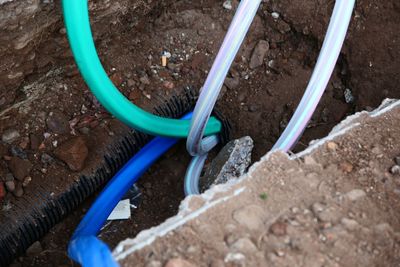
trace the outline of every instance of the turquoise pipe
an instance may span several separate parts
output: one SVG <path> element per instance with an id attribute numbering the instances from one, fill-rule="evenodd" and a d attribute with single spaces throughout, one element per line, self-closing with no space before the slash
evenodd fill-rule
<path id="1" fill-rule="evenodd" d="M 189 135 L 190 124 L 190 120 L 182 120 L 163 118 L 152 114 L 141 109 L 129 101 L 115 86 L 109 78 L 101 63 L 96 50 L 91 30 L 89 17 L 88 4 L 88 0 L 62 0 L 65 27 L 72 51 L 77 65 L 85 81 L 92 92 L 103 106 L 113 115 L 118 119 L 129 126 L 137 130 L 151 135 L 180 138 L 185 138 Z M 221 131 L 222 125 L 217 119 L 212 117 L 207 125 L 205 135 L 217 134 Z"/>

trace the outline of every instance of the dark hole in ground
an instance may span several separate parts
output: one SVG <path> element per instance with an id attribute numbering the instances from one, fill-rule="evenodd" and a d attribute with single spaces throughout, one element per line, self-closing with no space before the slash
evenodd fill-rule
<path id="1" fill-rule="evenodd" d="M 254 161 L 266 153 L 277 139 L 289 120 L 305 89 L 318 55 L 332 7 L 322 8 L 320 1 L 308 0 L 295 2 L 289 1 L 271 1 L 263 6 L 242 49 L 233 66 L 219 104 L 220 111 L 232 121 L 234 139 L 248 134 L 255 140 Z M 169 6 L 165 1 L 146 17 L 129 14 L 119 16 L 115 25 L 106 21 L 98 22 L 94 30 L 103 26 L 109 29 L 96 39 L 96 43 L 107 70 L 117 69 L 110 72 L 111 77 L 125 95 L 143 107 L 149 108 L 155 99 L 168 96 L 179 88 L 189 85 L 200 88 L 233 14 L 223 8 L 220 1 L 201 1 L 197 2 L 181 1 Z M 396 33 L 399 22 L 399 12 L 394 1 L 358 1 L 356 15 L 353 19 L 345 46 L 325 95 L 295 151 L 303 150 L 311 140 L 325 136 L 335 125 L 348 115 L 358 111 L 376 107 L 385 97 L 400 98 L 398 70 L 400 66 L 399 57 L 399 38 Z M 183 194 L 183 177 L 189 160 L 183 143 L 165 156 L 145 174 L 138 184 L 143 191 L 144 199 L 142 204 L 129 221 L 110 223 L 100 237 L 112 247 L 126 237 L 133 237 L 140 231 L 159 224 L 176 213 Z M 55 266 L 72 264 L 65 255 L 67 242 L 79 221 L 90 206 L 92 199 L 54 228 L 41 242 L 44 250 L 38 255 L 29 255 L 20 259 L 21 266 Z M 54 102 L 60 101 L 66 97 L 77 105 L 63 109 L 71 116 L 84 105 L 90 110 L 97 107 L 88 91 L 81 91 L 85 86 L 75 70 L 71 58 L 58 59 L 60 66 L 68 65 L 67 95 L 58 95 Z M 270 42 L 270 49 L 263 65 L 251 71 L 247 65 L 255 46 L 261 39 Z M 159 63 L 159 55 L 164 49 L 174 54 L 168 67 L 159 69 L 151 67 Z M 48 53 L 57 54 L 51 46 L 41 45 L 38 49 L 39 59 Z M 344 94 L 346 89 L 350 89 L 355 101 L 346 104 Z M 31 75 L 28 80 L 34 81 L 48 68 L 44 68 Z M 119 126 L 109 123 L 105 129 L 118 134 Z M 50 103 L 40 108 L 47 112 L 51 111 L 54 105 Z M 280 19 L 274 20 L 270 14 L 274 11 L 280 13 Z M 68 48 L 64 35 L 62 43 L 66 52 Z M 105 138 L 100 135 L 93 143 L 100 142 Z M 314 6 L 321 7 L 315 11 Z M 22 96 L 18 94 L 16 101 Z"/>

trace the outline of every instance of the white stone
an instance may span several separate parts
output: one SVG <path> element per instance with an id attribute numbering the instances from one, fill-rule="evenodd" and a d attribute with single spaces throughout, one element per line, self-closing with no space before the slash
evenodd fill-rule
<path id="1" fill-rule="evenodd" d="M 230 246 L 231 250 L 235 252 L 239 252 L 247 254 L 254 254 L 256 251 L 257 253 L 257 248 L 251 240 L 247 238 L 240 238 Z"/>
<path id="2" fill-rule="evenodd" d="M 280 16 L 280 14 L 276 12 L 272 12 L 271 15 L 274 19 L 278 19 Z"/>
<path id="3" fill-rule="evenodd" d="M 255 230 L 260 229 L 263 227 L 263 221 L 261 217 L 264 211 L 263 210 L 260 206 L 254 205 L 250 205 L 241 208 L 233 212 L 233 217 L 235 221 L 251 230 Z"/>
<path id="4" fill-rule="evenodd" d="M 366 196 L 366 192 L 360 189 L 355 189 L 351 191 L 346 194 L 346 196 L 349 200 L 354 201 L 356 201 Z"/>
<path id="5" fill-rule="evenodd" d="M 227 0 L 223 3 L 223 7 L 228 10 L 232 10 L 233 6 L 232 5 L 232 1 L 231 0 Z"/>

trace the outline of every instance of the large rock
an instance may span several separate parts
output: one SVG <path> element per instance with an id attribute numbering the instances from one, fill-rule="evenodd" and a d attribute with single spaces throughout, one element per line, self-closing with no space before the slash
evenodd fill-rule
<path id="1" fill-rule="evenodd" d="M 243 175 L 247 169 L 251 162 L 251 153 L 254 146 L 253 140 L 248 136 L 242 138 L 230 141 L 220 152 L 217 156 L 212 162 L 208 168 L 206 168 L 204 176 L 201 179 L 201 187 L 203 190 L 209 188 L 211 185 L 225 183 L 231 179 L 235 179 Z"/>
<path id="2" fill-rule="evenodd" d="M 55 150 L 55 154 L 57 158 L 65 162 L 72 171 L 79 171 L 83 169 L 85 161 L 88 155 L 88 149 L 85 140 L 81 137 L 77 137 L 67 141 Z"/>

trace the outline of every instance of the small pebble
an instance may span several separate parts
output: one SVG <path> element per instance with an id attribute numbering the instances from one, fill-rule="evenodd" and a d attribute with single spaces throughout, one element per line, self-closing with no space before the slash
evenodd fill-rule
<path id="1" fill-rule="evenodd" d="M 226 78 L 224 82 L 224 85 L 231 90 L 233 90 L 237 88 L 239 86 L 240 82 L 238 78 Z"/>
<path id="2" fill-rule="evenodd" d="M 344 92 L 345 102 L 348 104 L 350 104 L 354 102 L 354 97 L 351 90 L 348 88 L 346 88 Z"/>
<path id="3" fill-rule="evenodd" d="M 260 40 L 262 41 L 259 41 L 255 48 L 251 57 L 249 65 L 250 69 L 255 69 L 263 65 L 264 64 L 264 60 L 267 55 L 269 51 L 269 42 L 265 40 Z"/>
<path id="4" fill-rule="evenodd" d="M 264 209 L 259 206 L 255 205 L 249 205 L 241 208 L 235 211 L 234 210 L 233 216 L 234 220 L 240 224 L 246 227 L 250 230 L 257 230 L 262 228 L 264 223 L 263 220 L 260 215 L 264 213 Z"/>
<path id="5" fill-rule="evenodd" d="M 351 191 L 347 193 L 346 192 L 346 196 L 349 200 L 353 201 L 356 201 L 366 196 L 366 192 L 360 189 L 355 189 Z"/>
<path id="6" fill-rule="evenodd" d="M 11 172 L 15 178 L 21 181 L 27 176 L 28 176 L 33 166 L 31 162 L 29 160 L 25 160 L 17 157 L 12 157 L 10 161 L 9 160 L 9 165 L 8 165 Z"/>
<path id="7" fill-rule="evenodd" d="M 128 79 L 127 82 L 127 86 L 131 88 L 132 87 L 136 85 L 136 82 L 132 79 Z"/>
<path id="8" fill-rule="evenodd" d="M 32 177 L 31 176 L 27 176 L 27 178 L 26 176 L 22 184 L 23 187 L 27 187 L 32 180 Z"/>
<path id="9" fill-rule="evenodd" d="M 164 81 L 163 83 L 163 87 L 167 89 L 171 90 L 175 88 L 175 84 L 173 82 L 169 81 Z"/>
<path id="10" fill-rule="evenodd" d="M 19 143 L 19 147 L 23 149 L 26 149 L 27 148 L 29 143 L 30 143 L 30 141 L 28 137 L 25 137 L 21 139 L 23 140 Z"/>
<path id="11" fill-rule="evenodd" d="M 6 179 L 4 180 L 9 181 L 14 181 L 15 178 L 14 177 L 12 173 L 7 173 L 6 175 Z"/>
<path id="12" fill-rule="evenodd" d="M 37 241 L 31 245 L 27 250 L 27 252 L 26 250 L 27 255 L 35 255 L 40 254 L 43 250 L 41 243 L 38 241 Z"/>
<path id="13" fill-rule="evenodd" d="M 144 76 L 139 79 L 141 83 L 145 85 L 149 85 L 150 84 L 150 80 L 149 80 L 148 76 Z"/>
<path id="14" fill-rule="evenodd" d="M 240 238 L 230 246 L 230 248 L 232 251 L 245 253 L 246 254 L 254 254 L 258 250 L 254 243 L 249 239 L 247 238 Z"/>
<path id="15" fill-rule="evenodd" d="M 20 135 L 18 131 L 14 129 L 8 129 L 4 131 L 2 135 L 2 141 L 5 143 L 10 144 L 14 142 L 14 141 L 20 137 Z"/>
<path id="16" fill-rule="evenodd" d="M 10 151 L 10 152 L 12 155 L 13 156 L 18 157 L 22 159 L 27 159 L 27 154 L 24 150 L 19 147 L 15 146 L 11 146 Z"/>
<path id="17" fill-rule="evenodd" d="M 280 16 L 280 14 L 276 12 L 272 12 L 271 15 L 274 19 L 278 19 Z"/>
<path id="18" fill-rule="evenodd" d="M 61 112 L 57 111 L 50 113 L 48 118 L 46 119 L 46 123 L 47 127 L 52 133 L 61 134 L 66 134 L 70 132 L 69 120 L 67 116 Z"/>
<path id="19" fill-rule="evenodd" d="M 15 191 L 13 191 L 14 196 L 17 197 L 22 197 L 24 193 L 23 186 L 22 188 L 22 183 L 18 183 L 16 186 Z"/>
<path id="20" fill-rule="evenodd" d="M 90 128 L 86 127 L 83 127 L 79 129 L 79 132 L 85 135 L 88 135 L 90 132 Z"/>
<path id="21" fill-rule="evenodd" d="M 167 51 L 163 51 L 162 55 L 164 56 L 168 59 L 172 57 L 172 54 L 171 53 Z"/>
<path id="22" fill-rule="evenodd" d="M 395 158 L 395 161 L 397 165 L 400 165 L 400 156 L 399 156 Z"/>
<path id="23" fill-rule="evenodd" d="M 5 184 L 7 191 L 12 192 L 14 192 L 16 187 L 15 186 L 15 182 L 13 181 L 6 181 Z"/>
<path id="24" fill-rule="evenodd" d="M 285 253 L 281 250 L 277 250 L 276 253 L 277 256 L 281 257 L 285 256 Z"/>
<path id="25" fill-rule="evenodd" d="M 327 144 L 327 148 L 332 151 L 336 151 L 338 149 L 338 145 L 334 142 L 328 142 Z"/>
<path id="26" fill-rule="evenodd" d="M 228 10 L 232 10 L 233 6 L 232 5 L 232 0 L 227 0 L 223 3 L 223 7 Z"/>
<path id="27" fill-rule="evenodd" d="M 229 253 L 225 256 L 224 261 L 227 263 L 232 262 L 236 265 L 233 266 L 246 266 L 242 263 L 246 260 L 245 254 L 244 256 L 242 253 Z"/>
<path id="28" fill-rule="evenodd" d="M 48 154 L 47 153 L 43 153 L 41 156 L 41 162 L 44 164 L 51 164 L 54 160 L 54 158 Z"/>
<path id="29" fill-rule="evenodd" d="M 317 214 L 321 212 L 325 209 L 325 206 L 322 204 L 318 202 L 316 204 L 315 202 L 312 206 L 312 210 L 314 214 Z"/>
<path id="30" fill-rule="evenodd" d="M 359 225 L 358 222 L 352 219 L 347 218 L 343 218 L 341 219 L 341 223 L 347 230 L 351 231 L 356 230 Z"/>
<path id="31" fill-rule="evenodd" d="M 304 163 L 307 165 L 318 165 L 318 164 L 315 159 L 311 156 L 305 156 L 304 159 Z"/>
<path id="32" fill-rule="evenodd" d="M 287 224 L 283 222 L 275 222 L 275 223 L 271 225 L 270 230 L 271 233 L 277 236 L 282 236 L 286 235 L 287 231 Z"/>
<path id="33" fill-rule="evenodd" d="M 351 163 L 348 162 L 344 162 L 340 164 L 340 168 L 343 172 L 350 173 L 352 172 L 354 167 L 353 166 Z"/>
<path id="34" fill-rule="evenodd" d="M 392 174 L 399 175 L 400 175 L 400 167 L 399 165 L 395 165 L 390 169 L 392 170 L 390 170 Z"/>
<path id="35" fill-rule="evenodd" d="M 250 104 L 248 107 L 248 111 L 251 112 L 256 112 L 258 109 L 258 105 L 254 104 Z"/>

